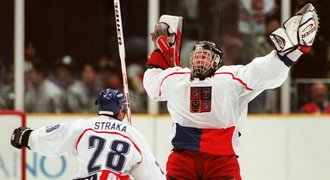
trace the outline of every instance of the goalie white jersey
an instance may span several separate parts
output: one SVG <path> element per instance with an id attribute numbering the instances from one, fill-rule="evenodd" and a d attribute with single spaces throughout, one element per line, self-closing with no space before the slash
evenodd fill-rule
<path id="1" fill-rule="evenodd" d="M 288 76 L 289 69 L 279 58 L 275 50 L 264 57 L 257 58 L 245 66 L 241 65 L 231 66 L 223 66 L 215 72 L 212 77 L 208 77 L 204 80 L 195 79 L 191 79 L 191 70 L 187 68 L 174 67 L 163 70 L 159 68 L 151 68 L 146 71 L 144 77 L 144 86 L 150 98 L 160 101 L 167 101 L 168 110 L 174 123 L 171 142 L 175 149 L 183 149 L 221 155 L 230 155 L 234 154 L 238 155 L 238 138 L 243 124 L 247 116 L 247 107 L 248 103 L 264 90 L 280 86 Z"/>
<path id="2" fill-rule="evenodd" d="M 110 118 L 106 116 L 99 116 L 91 119 L 84 119 L 73 122 L 63 123 L 53 126 L 41 128 L 33 131 L 30 136 L 28 144 L 31 150 L 45 156 L 51 157 L 58 156 L 65 154 L 76 156 L 79 162 L 80 166 L 76 174 L 75 179 L 89 179 L 93 180 L 99 179 L 103 180 L 114 179 L 142 179 L 144 180 L 165 179 L 164 175 L 157 163 L 147 143 L 141 134 L 132 127 L 118 120 Z"/>

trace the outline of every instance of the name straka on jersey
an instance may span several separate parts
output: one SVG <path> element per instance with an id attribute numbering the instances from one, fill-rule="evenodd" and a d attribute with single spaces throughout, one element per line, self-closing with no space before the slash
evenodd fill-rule
<path id="1" fill-rule="evenodd" d="M 126 127 L 127 129 L 126 125 L 116 123 L 112 122 L 95 122 L 94 127 L 95 130 L 114 130 L 122 132 L 126 132 Z"/>

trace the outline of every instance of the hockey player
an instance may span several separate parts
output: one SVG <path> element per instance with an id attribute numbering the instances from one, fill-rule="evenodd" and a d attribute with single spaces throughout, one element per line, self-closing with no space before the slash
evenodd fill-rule
<path id="1" fill-rule="evenodd" d="M 144 75 L 144 86 L 150 98 L 157 101 L 167 101 L 167 107 L 173 121 L 171 140 L 173 150 L 168 158 L 166 167 L 167 173 L 167 179 L 230 179 L 241 180 L 240 169 L 237 158 L 239 154 L 238 148 L 240 131 L 247 117 L 247 107 L 249 102 L 264 90 L 278 87 L 285 81 L 291 68 L 298 60 L 300 56 L 311 48 L 318 28 L 318 18 L 314 7 L 310 3 L 284 23 L 284 27 L 272 32 L 270 37 L 275 47 L 267 56 L 256 58 L 245 66 L 241 65 L 223 66 L 223 53 L 214 43 L 207 41 L 200 41 L 194 46 L 190 56 L 189 68 L 176 67 L 168 58 L 164 58 L 163 51 L 158 49 L 159 45 L 159 39 L 169 38 L 170 33 L 164 33 L 161 27 L 170 28 L 162 23 L 157 24 L 154 31 L 151 35 L 152 39 L 156 45 L 156 49 L 152 53 L 146 63 L 148 68 Z"/>
<path id="2" fill-rule="evenodd" d="M 104 89 L 96 100 L 96 104 L 99 116 L 90 119 L 64 123 L 49 127 L 44 127 L 39 129 L 33 130 L 26 127 L 20 127 L 14 130 L 11 139 L 11 143 L 14 147 L 19 148 L 26 147 L 33 151 L 45 156 L 50 157 L 59 156 L 65 154 L 69 154 L 77 157 L 80 165 L 79 169 L 74 179 L 89 180 L 116 180 L 129 179 L 146 180 L 165 179 L 165 176 L 158 165 L 144 137 L 134 128 L 122 122 L 125 115 L 124 109 L 125 107 L 125 98 L 121 91 L 110 89 Z"/>

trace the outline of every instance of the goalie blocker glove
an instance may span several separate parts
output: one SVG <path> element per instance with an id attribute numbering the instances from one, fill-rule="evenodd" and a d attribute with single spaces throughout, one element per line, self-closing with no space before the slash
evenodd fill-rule
<path id="1" fill-rule="evenodd" d="M 182 17 L 178 16 L 166 15 L 162 15 L 159 20 L 155 27 L 154 31 L 150 34 L 152 40 L 154 44 L 155 49 L 147 61 L 146 64 L 148 68 L 158 68 L 165 69 L 176 66 L 181 66 L 180 58 L 180 54 L 182 34 Z"/>
<path id="2" fill-rule="evenodd" d="M 31 128 L 23 127 L 19 127 L 14 130 L 12 135 L 11 138 L 11 145 L 19 149 L 21 149 L 23 147 L 28 147 L 29 149 L 28 142 L 30 134 L 33 130 L 29 129 Z"/>
<path id="3" fill-rule="evenodd" d="M 147 68 L 160 68 L 164 70 L 170 67 L 174 67 L 174 64 L 172 60 L 171 59 L 167 59 L 165 58 L 165 54 L 162 53 L 161 50 L 157 49 L 155 50 L 154 50 L 148 59 L 146 63 Z"/>
<path id="4" fill-rule="evenodd" d="M 269 37 L 275 48 L 281 60 L 289 67 L 295 64 L 299 58 L 303 53 L 308 53 L 312 46 L 319 27 L 319 21 L 317 13 L 314 7 L 311 3 L 308 3 L 294 16 L 289 19 L 283 24 L 283 28 L 279 28 L 270 34 Z"/>
<path id="5" fill-rule="evenodd" d="M 154 30 L 150 35 L 155 47 L 155 49 L 147 61 L 146 64 L 148 68 L 157 68 L 166 69 L 170 67 L 174 67 L 173 54 L 174 56 L 174 50 L 171 46 L 175 41 L 175 33 L 171 31 L 171 30 L 168 24 L 162 22 L 155 24 L 155 28 Z"/>
<path id="6" fill-rule="evenodd" d="M 175 66 L 173 58 L 174 50 L 175 49 L 171 48 L 165 36 L 161 36 L 156 39 L 157 46 L 160 48 L 155 49 L 146 63 L 148 68 L 155 68 L 153 67 L 159 68 L 166 69 L 170 67 L 174 67 Z"/>

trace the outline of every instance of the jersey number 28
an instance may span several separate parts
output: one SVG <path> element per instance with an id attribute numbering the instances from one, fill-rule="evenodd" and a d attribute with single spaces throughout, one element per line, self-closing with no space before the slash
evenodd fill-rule
<path id="1" fill-rule="evenodd" d="M 125 154 L 127 154 L 130 148 L 130 144 L 124 141 L 119 140 L 115 140 L 113 141 L 112 141 L 109 148 L 109 152 L 106 159 L 106 164 L 105 164 L 107 168 L 120 172 L 123 168 L 126 160 Z M 103 150 L 105 149 L 104 147 L 107 141 L 103 138 L 98 136 L 91 136 L 89 139 L 89 149 L 95 148 L 93 155 L 88 164 L 88 172 L 91 173 L 98 171 L 101 169 L 101 165 L 96 165 L 95 163 L 98 158 Z"/>

